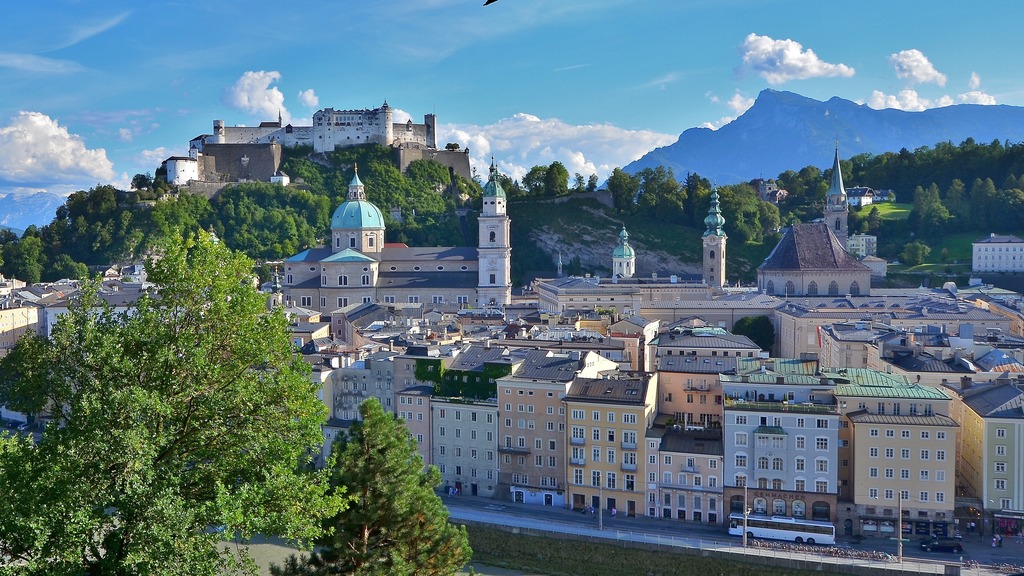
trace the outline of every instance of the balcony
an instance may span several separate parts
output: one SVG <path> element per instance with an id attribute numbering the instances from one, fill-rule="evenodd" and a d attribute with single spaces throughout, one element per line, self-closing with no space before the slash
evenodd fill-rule
<path id="1" fill-rule="evenodd" d="M 748 401 L 740 399 L 726 398 L 725 403 L 725 408 L 728 409 L 758 412 L 778 412 L 797 413 L 820 414 L 838 414 L 836 404 L 798 403 L 794 403 L 785 401 L 771 402 L 766 402 Z"/>
<path id="2" fill-rule="evenodd" d="M 585 438 L 581 438 L 571 437 L 570 439 L 570 443 L 571 445 L 580 446 L 585 445 L 586 441 Z"/>
<path id="3" fill-rule="evenodd" d="M 503 446 L 505 447 L 499 447 L 498 450 L 500 453 L 506 453 L 526 455 L 530 454 L 531 452 L 529 448 L 521 447 Z"/>
<path id="4" fill-rule="evenodd" d="M 621 443 L 621 448 L 625 450 L 637 450 L 637 443 L 634 441 L 627 441 L 623 440 Z"/>
<path id="5" fill-rule="evenodd" d="M 570 463 L 571 465 L 580 466 L 585 466 L 586 460 L 585 458 L 570 458 Z"/>
<path id="6" fill-rule="evenodd" d="M 682 472 L 698 474 L 702 473 L 701 472 L 701 466 L 683 466 L 681 469 Z"/>
<path id="7" fill-rule="evenodd" d="M 621 465 L 621 470 L 625 472 L 633 472 L 637 471 L 637 463 L 627 463 L 623 462 Z"/>

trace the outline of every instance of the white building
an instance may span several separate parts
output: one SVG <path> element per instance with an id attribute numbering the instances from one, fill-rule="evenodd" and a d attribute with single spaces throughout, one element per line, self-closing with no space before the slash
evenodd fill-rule
<path id="1" fill-rule="evenodd" d="M 1024 240 L 1012 235 L 999 235 L 991 233 L 989 237 L 973 242 L 972 267 L 973 272 L 1017 272 L 1024 271 Z"/>

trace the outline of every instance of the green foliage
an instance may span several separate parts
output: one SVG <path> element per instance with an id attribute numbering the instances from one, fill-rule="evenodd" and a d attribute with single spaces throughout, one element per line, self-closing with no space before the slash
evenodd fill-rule
<path id="1" fill-rule="evenodd" d="M 417 359 L 414 371 L 414 375 L 417 380 L 421 382 L 432 382 L 436 386 L 441 384 L 444 380 L 446 369 L 443 362 L 439 359 Z"/>
<path id="2" fill-rule="evenodd" d="M 211 203 L 211 208 L 217 213 L 215 229 L 229 247 L 260 259 L 278 259 L 290 256 L 306 248 L 316 246 L 329 228 L 330 206 L 328 198 L 305 191 L 286 188 L 278 184 L 262 183 L 245 183 L 225 188 Z"/>
<path id="3" fill-rule="evenodd" d="M 496 380 L 511 373 L 511 368 L 509 364 L 499 363 L 501 364 L 485 364 L 484 369 L 479 372 L 470 371 L 448 370 L 444 371 L 441 381 L 434 385 L 434 395 L 451 398 L 486 399 L 496 397 Z"/>
<path id="4" fill-rule="evenodd" d="M 322 442 L 321 426 L 327 414 L 304 362 L 294 354 L 282 311 L 267 312 L 264 297 L 251 286 L 251 261 L 203 235 L 166 244 L 160 258 L 147 263 L 148 278 L 159 287 L 157 295 L 140 299 L 124 314 L 102 305 L 91 282 L 68 313 L 60 317 L 50 337 L 24 337 L 0 363 L 0 403 L 30 414 L 48 413 L 52 421 L 37 444 L 14 436 L 0 436 L 0 553 L 23 574 L 191 574 L 256 573 L 242 546 L 240 559 L 218 545 L 221 536 L 208 528 L 221 525 L 244 540 L 257 533 L 306 542 L 322 534 L 321 519 L 340 510 L 340 498 L 328 495 L 327 474 L 311 473 L 306 467 Z"/>
<path id="5" fill-rule="evenodd" d="M 408 575 L 449 576 L 468 562 L 472 554 L 465 527 L 449 524 L 447 510 L 435 492 L 441 481 L 440 474 L 435 466 L 425 467 L 414 440 L 402 421 L 385 412 L 376 398 L 370 398 L 360 406 L 361 420 L 353 425 L 347 438 L 343 436 L 334 447 L 339 454 L 333 472 L 332 483 L 346 487 L 354 499 L 348 509 L 332 518 L 333 535 L 320 541 L 318 551 L 300 559 L 292 559 L 283 567 L 272 566 L 271 573 L 279 576 L 343 574 L 355 576 L 401 576 Z"/>
<path id="6" fill-rule="evenodd" d="M 732 331 L 734 334 L 747 336 L 764 351 L 772 351 L 776 338 L 774 327 L 769 316 L 747 316 L 741 318 L 735 322 Z"/>
<path id="7" fill-rule="evenodd" d="M 927 245 L 920 242 L 912 242 L 904 246 L 901 255 L 903 263 L 909 266 L 914 266 L 923 263 L 930 253 L 932 249 Z"/>

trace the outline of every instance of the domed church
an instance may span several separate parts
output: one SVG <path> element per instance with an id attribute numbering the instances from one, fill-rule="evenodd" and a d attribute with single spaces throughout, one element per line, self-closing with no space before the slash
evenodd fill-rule
<path id="1" fill-rule="evenodd" d="M 404 303 L 432 305 L 454 305 L 461 308 L 484 307 L 501 307 L 511 302 L 509 221 L 506 211 L 506 195 L 497 180 L 497 170 L 492 160 L 489 178 L 483 190 L 483 207 L 479 217 L 479 247 L 410 247 L 403 243 L 385 243 L 385 223 L 381 210 L 368 200 L 357 169 L 349 186 L 346 200 L 332 213 L 330 246 L 308 249 L 286 259 L 283 264 L 283 290 L 285 298 L 296 305 L 317 310 L 325 314 L 354 304 L 369 303 Z"/>

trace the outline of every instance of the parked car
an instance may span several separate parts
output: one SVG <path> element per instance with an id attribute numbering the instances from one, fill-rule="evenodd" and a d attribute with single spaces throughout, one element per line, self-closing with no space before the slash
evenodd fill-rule
<path id="1" fill-rule="evenodd" d="M 963 551 L 963 546 L 960 540 L 952 538 L 929 538 L 921 542 L 920 548 L 929 552 L 934 551 L 960 553 Z"/>

